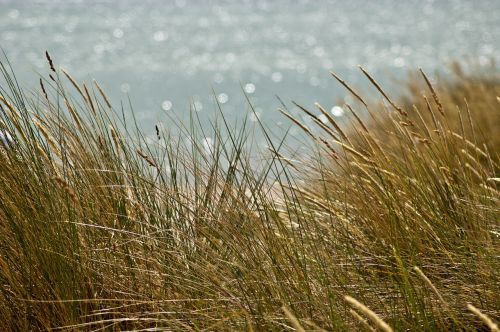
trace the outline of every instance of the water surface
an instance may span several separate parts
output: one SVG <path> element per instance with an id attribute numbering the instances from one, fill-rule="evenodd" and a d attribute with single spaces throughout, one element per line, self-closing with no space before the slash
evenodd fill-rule
<path id="1" fill-rule="evenodd" d="M 213 93 L 230 117 L 255 121 L 255 115 L 249 114 L 243 95 L 245 90 L 257 108 L 258 115 L 268 124 L 284 121 L 276 111 L 278 105 L 277 94 L 285 101 L 294 100 L 308 106 L 318 101 L 338 116 L 342 116 L 341 104 L 346 92 L 328 75 L 331 69 L 356 86 L 367 88 L 366 84 L 356 67 L 361 64 L 392 89 L 397 87 L 390 78 L 403 78 L 408 70 L 420 67 L 431 73 L 452 60 L 472 57 L 483 64 L 492 59 L 499 59 L 500 1 L 479 1 L 457 0 L 453 1 L 341 0 L 249 0 L 245 1 L 201 0 L 170 1 L 96 0 L 45 0 L 0 0 L 0 45 L 7 53 L 21 82 L 33 87 L 38 83 L 34 72 L 48 73 L 43 51 L 48 50 L 57 63 L 68 70 L 79 80 L 96 78 L 109 94 L 115 105 L 130 95 L 137 119 L 146 124 L 155 123 L 163 111 L 185 118 L 192 104 L 203 120 L 214 111 Z"/>

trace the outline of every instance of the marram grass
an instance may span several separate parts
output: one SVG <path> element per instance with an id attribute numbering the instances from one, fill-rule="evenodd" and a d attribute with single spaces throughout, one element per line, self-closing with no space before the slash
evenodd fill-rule
<path id="1" fill-rule="evenodd" d="M 380 95 L 380 100 L 367 100 L 334 73 L 339 85 L 355 98 L 353 105 L 344 105 L 348 120 L 338 124 L 318 103 L 315 110 L 298 106 L 312 121 L 307 126 L 285 109 L 281 112 L 308 135 L 304 139 L 316 147 L 307 155 L 293 156 L 269 139 L 269 150 L 254 158 L 248 148 L 249 128 L 231 129 L 223 119 L 213 125 L 214 144 L 206 144 L 195 119 L 177 135 L 156 127 L 156 141 L 146 143 L 144 132 L 126 123 L 97 83 L 81 84 L 53 63 L 48 54 L 50 75 L 40 81 L 40 93 L 28 93 L 19 87 L 5 60 L 2 64 L 3 82 L 0 88 L 0 129 L 3 135 L 0 160 L 0 330 L 190 330 L 403 331 L 497 330 L 500 316 L 498 164 L 499 141 L 500 79 L 495 68 L 484 74 L 457 74 L 454 79 L 440 79 L 436 84 L 422 72 L 408 81 L 409 92 L 401 97 L 390 96 L 367 71 L 361 70 Z M 262 137 L 270 137 L 262 126 Z"/>

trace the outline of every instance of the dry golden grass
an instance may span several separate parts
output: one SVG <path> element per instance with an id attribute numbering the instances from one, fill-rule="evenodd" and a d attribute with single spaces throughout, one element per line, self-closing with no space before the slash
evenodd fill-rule
<path id="1" fill-rule="evenodd" d="M 0 330 L 299 330 L 353 330 L 364 329 L 431 331 L 495 329 L 500 313 L 499 303 L 498 148 L 498 71 L 483 75 L 464 75 L 430 85 L 422 75 L 410 80 L 410 96 L 393 98 L 366 73 L 388 104 L 366 101 L 338 77 L 339 82 L 358 98 L 355 105 L 344 106 L 349 116 L 345 123 L 313 121 L 316 127 L 307 127 L 284 110 L 285 115 L 307 132 L 315 151 L 296 162 L 269 140 L 271 154 L 259 164 L 252 161 L 247 147 L 248 129 L 230 130 L 223 121 L 214 125 L 214 146 L 207 152 L 196 123 L 178 136 L 156 129 L 157 142 L 146 144 L 143 131 L 133 134 L 124 127 L 101 86 L 96 96 L 65 72 L 56 68 L 48 55 L 52 78 L 42 83 L 46 92 L 29 99 L 17 86 L 8 67 L 1 66 L 4 77 L 0 92 L 0 130 L 11 132 L 14 141 L 0 147 L 0 313 Z M 310 117 L 327 113 L 319 104 L 317 112 L 301 107 Z"/>

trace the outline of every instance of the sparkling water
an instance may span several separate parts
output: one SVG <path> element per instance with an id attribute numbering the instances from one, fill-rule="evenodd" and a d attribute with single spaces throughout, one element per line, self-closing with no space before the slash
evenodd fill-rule
<path id="1" fill-rule="evenodd" d="M 450 61 L 470 57 L 483 64 L 500 59 L 500 1 L 347 0 L 248 0 L 244 1 L 216 0 L 109 0 L 105 1 L 91 0 L 0 0 L 0 44 L 15 68 L 18 78 L 24 85 L 35 88 L 38 81 L 36 73 L 49 73 L 43 52 L 47 49 L 57 64 L 65 68 L 78 80 L 97 79 L 108 93 L 113 104 L 118 106 L 130 96 L 137 120 L 148 125 L 155 123 L 167 113 L 185 120 L 191 107 L 204 122 L 214 111 L 217 99 L 228 118 L 255 120 L 259 118 L 269 125 L 286 122 L 275 109 L 281 105 L 278 96 L 287 104 L 292 100 L 309 107 L 317 101 L 339 118 L 343 116 L 342 102 L 350 100 L 344 89 L 330 77 L 329 71 L 334 71 L 353 85 L 372 92 L 357 68 L 361 64 L 393 92 L 397 93 L 398 85 L 394 82 L 405 77 L 409 69 L 422 68 L 430 74 L 437 70 L 445 71 Z M 245 93 L 256 107 L 256 113 L 249 112 Z"/>

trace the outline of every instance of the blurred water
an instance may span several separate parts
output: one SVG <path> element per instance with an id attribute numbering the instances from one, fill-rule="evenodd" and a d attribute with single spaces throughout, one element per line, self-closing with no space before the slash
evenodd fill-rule
<path id="1" fill-rule="evenodd" d="M 276 111 L 278 94 L 285 101 L 294 100 L 305 105 L 318 101 L 339 117 L 343 110 L 336 106 L 345 95 L 344 90 L 328 75 L 331 69 L 356 86 L 367 87 L 356 67 L 360 63 L 385 84 L 394 87 L 391 77 L 402 79 L 410 69 L 423 67 L 428 73 L 441 68 L 451 60 L 471 56 L 483 63 L 499 58 L 500 1 L 458 0 L 451 1 L 343 0 L 252 0 L 240 1 L 206 0 L 148 1 L 120 0 L 99 1 L 95 0 L 0 0 L 0 45 L 13 63 L 20 81 L 34 88 L 37 82 L 35 72 L 48 73 L 43 53 L 47 49 L 56 62 L 80 79 L 96 78 L 109 94 L 115 105 L 130 95 L 138 121 L 149 124 L 156 122 L 162 110 L 186 117 L 191 102 L 203 118 L 214 111 L 213 90 L 228 115 L 255 121 L 255 115 L 249 115 L 242 91 L 246 91 L 256 106 L 259 116 L 267 123 L 278 123 L 281 118 Z"/>

